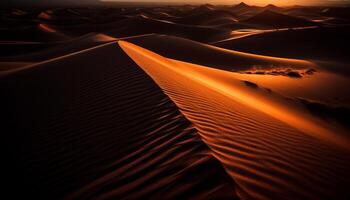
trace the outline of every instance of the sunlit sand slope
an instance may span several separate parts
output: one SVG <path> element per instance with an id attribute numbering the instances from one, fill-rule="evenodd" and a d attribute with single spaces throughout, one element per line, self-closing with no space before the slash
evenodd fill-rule
<path id="1" fill-rule="evenodd" d="M 321 126 L 321 122 L 308 115 L 296 106 L 288 103 L 276 96 L 269 96 L 267 92 L 234 78 L 231 74 L 232 73 L 168 59 L 130 43 L 120 41 L 119 44 L 124 50 L 142 69 L 146 71 L 177 105 L 181 111 L 195 126 L 204 142 L 208 144 L 214 153 L 237 184 L 237 192 L 242 199 L 345 199 L 346 187 L 349 183 L 350 174 L 349 170 L 350 164 L 349 138 L 341 135 L 341 130 L 337 130 L 333 127 Z"/>
<path id="2" fill-rule="evenodd" d="M 282 68 L 301 69 L 316 68 L 315 64 L 304 60 L 292 59 L 288 59 L 280 57 L 275 57 L 260 55 L 252 53 L 247 53 L 225 49 L 202 43 L 201 43 L 186 39 L 172 36 L 153 34 L 155 35 L 148 35 L 144 37 L 135 37 L 126 40 L 137 45 L 155 52 L 160 55 L 174 59 L 193 63 L 231 71 L 241 71 L 253 69 L 271 69 Z"/>
<path id="3" fill-rule="evenodd" d="M 14 72 L 0 79 L 2 99 L 1 114 L 4 123 L 2 139 L 7 155 L 11 155 L 14 164 L 7 172 L 12 177 L 4 180 L 11 191 L 12 197 L 24 195 L 38 199 L 53 199 L 65 197 L 71 199 L 204 199 L 216 198 L 235 199 L 234 183 L 218 160 L 213 157 L 208 147 L 201 141 L 197 131 L 185 117 L 181 114 L 176 106 L 148 76 L 113 42 L 52 60 Z"/>
<path id="4" fill-rule="evenodd" d="M 227 49 L 258 54 L 280 57 L 306 59 L 316 61 L 322 65 L 328 66 L 327 68 L 331 71 L 349 75 L 350 71 L 348 65 L 350 58 L 349 52 L 350 42 L 348 38 L 350 31 L 350 26 L 344 26 L 324 27 L 301 29 L 295 29 L 267 32 L 253 35 L 248 37 L 237 39 L 228 40 L 216 43 L 215 45 Z"/>

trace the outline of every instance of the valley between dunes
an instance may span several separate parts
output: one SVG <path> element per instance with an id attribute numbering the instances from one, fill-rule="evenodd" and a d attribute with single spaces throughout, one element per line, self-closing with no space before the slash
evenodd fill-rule
<path id="1" fill-rule="evenodd" d="M 4 169 L 5 195 L 15 199 L 165 199 L 227 199 L 260 200 L 331 199 L 348 200 L 350 196 L 350 96 L 349 43 L 350 25 L 349 8 L 257 6 L 241 3 L 237 5 L 218 6 L 212 5 L 146 6 L 142 5 L 106 7 L 50 8 L 8 8 L 1 11 L 0 62 L 0 115 L 3 126 L 1 145 L 4 149 Z"/>
<path id="2" fill-rule="evenodd" d="M 12 113 L 11 109 L 16 108 L 26 120 L 14 127 L 17 133 L 29 129 L 38 142 L 32 147 L 24 140 L 16 140 L 16 135 L 9 136 L 8 140 L 20 144 L 21 158 L 41 165 L 24 170 L 34 174 L 41 170 L 48 170 L 54 166 L 47 165 L 47 159 L 53 164 L 71 160 L 72 164 L 61 168 L 53 174 L 37 180 L 46 182 L 47 191 L 70 194 L 65 197 L 69 199 L 98 197 L 103 199 L 125 196 L 138 198 L 159 195 L 168 198 L 176 198 L 176 194 L 189 195 L 184 191 L 189 190 L 195 198 L 207 198 L 214 197 L 232 198 L 236 196 L 242 199 L 275 199 L 284 197 L 309 199 L 331 198 L 338 195 L 339 187 L 348 185 L 350 142 L 346 129 L 342 126 L 327 122 L 309 113 L 301 103 L 293 101 L 244 79 L 244 75 L 167 58 L 128 42 L 122 41 L 114 41 L 86 50 L 11 72 L 3 77 L 2 84 L 10 88 L 16 86 L 16 90 L 7 90 L 7 99 L 17 99 L 16 103 L 8 101 L 10 106 L 4 113 Z M 198 183 L 192 182 L 186 186 L 178 186 L 186 176 L 198 178 Z M 97 165 L 85 165 L 84 156 L 94 160 Z M 189 172 L 182 170 L 176 172 L 176 166 L 182 163 Z M 151 180 L 158 180 L 154 184 L 137 189 Z M 61 145 L 69 141 L 73 145 L 60 150 Z M 29 147 L 34 152 L 41 152 L 39 157 L 27 152 Z M 92 59 L 99 62 L 99 66 L 86 62 Z M 84 147 L 95 147 L 84 152 L 79 152 Z M 48 110 L 40 105 L 44 102 L 52 110 Z M 92 173 L 99 177 L 89 175 L 83 179 L 77 178 Z M 123 186 L 122 182 L 136 181 Z M 84 63 L 83 68 L 73 63 Z M 180 194 L 178 187 L 185 187 Z M 63 180 L 69 181 L 69 185 L 64 184 Z M 163 190 L 166 194 L 154 192 Z M 51 131 L 50 137 L 44 134 Z M 59 81 L 64 76 L 65 82 Z M 31 100 L 31 107 L 26 106 Z M 290 60 L 297 63 L 303 61 Z M 116 138 L 112 132 L 118 133 Z M 57 187 L 54 191 L 51 187 Z"/>
<path id="3" fill-rule="evenodd" d="M 147 74 L 151 76 L 169 97 L 174 101 L 181 111 L 194 125 L 202 139 L 210 148 L 217 159 L 222 163 L 226 170 L 237 184 L 236 190 L 239 196 L 244 199 L 276 199 L 288 196 L 294 199 L 315 199 L 327 196 L 332 197 L 336 194 L 327 193 L 323 187 L 329 188 L 335 186 L 327 176 L 336 173 L 343 177 L 349 176 L 345 166 L 349 164 L 347 160 L 350 141 L 344 129 L 336 129 L 332 126 L 324 127 L 323 123 L 303 110 L 297 105 L 286 100 L 263 89 L 252 87 L 231 73 L 206 67 L 165 58 L 154 53 L 129 43 L 120 40 L 119 44 L 124 50 Z M 317 173 L 310 173 L 317 168 Z"/>

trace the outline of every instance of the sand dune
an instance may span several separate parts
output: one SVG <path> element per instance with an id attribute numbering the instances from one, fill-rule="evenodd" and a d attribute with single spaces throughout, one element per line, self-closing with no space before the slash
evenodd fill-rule
<path id="1" fill-rule="evenodd" d="M 60 24 L 64 23 L 75 24 L 83 23 L 87 21 L 87 18 L 83 16 L 78 12 L 77 12 L 73 9 L 52 9 L 50 10 L 46 10 L 40 13 L 38 16 L 39 19 L 45 21 L 55 24 Z"/>
<path id="2" fill-rule="evenodd" d="M 144 15 L 137 15 L 139 16 L 134 16 L 127 19 L 109 23 L 96 24 L 94 27 L 88 24 L 83 24 L 75 26 L 56 26 L 57 29 L 68 34 L 75 35 L 81 35 L 85 33 L 94 32 L 100 32 L 105 33 L 114 37 L 121 37 L 134 36 L 138 35 L 155 33 L 162 34 L 174 35 L 191 39 L 199 41 L 211 41 L 215 40 L 219 38 L 223 38 L 229 35 L 230 31 L 211 27 L 206 27 L 189 25 L 185 25 L 174 23 L 170 21 L 161 20 L 150 18 Z"/>
<path id="3" fill-rule="evenodd" d="M 317 61 L 326 68 L 335 72 L 348 74 L 349 72 L 347 65 L 349 58 L 348 50 L 349 44 L 347 37 L 350 31 L 349 26 L 340 26 L 336 27 L 312 28 L 303 29 L 287 30 L 261 33 L 235 40 L 235 39 L 217 43 L 215 45 L 223 48 L 252 53 L 281 57 L 285 57 L 305 59 Z"/>
<path id="4" fill-rule="evenodd" d="M 51 26 L 47 24 L 41 23 L 38 24 L 38 29 L 45 33 L 48 33 L 52 35 L 51 37 L 56 36 L 54 37 L 61 38 L 61 40 L 62 40 L 70 39 L 70 37 Z"/>
<path id="5" fill-rule="evenodd" d="M 231 7 L 233 8 L 230 9 L 235 10 L 239 10 L 248 9 L 252 7 L 243 2 L 242 2 L 238 4 Z"/>
<path id="6" fill-rule="evenodd" d="M 237 184 L 236 193 L 243 199 L 296 199 L 303 199 L 342 198 L 341 193 L 334 193 L 330 191 L 341 190 L 338 186 L 346 186 L 350 175 L 347 169 L 350 164 L 347 158 L 350 152 L 348 146 L 350 141 L 348 137 L 344 137 L 333 127 L 323 127 L 308 115 L 297 112 L 288 106 L 283 108 L 283 104 L 270 101 L 270 97 L 266 97 L 266 92 L 247 87 L 229 73 L 196 65 L 170 60 L 126 42 L 118 42 L 132 59 L 155 80 L 165 92 L 176 104 L 188 119 L 193 123 L 204 141 L 211 149 Z M 334 176 L 343 178 L 334 180 Z"/>
<path id="7" fill-rule="evenodd" d="M 251 16 L 259 12 L 260 8 L 256 6 L 254 6 L 248 5 L 243 2 L 241 2 L 241 3 L 231 7 L 231 9 L 234 13 L 242 18 L 246 18 L 247 16 Z"/>
<path id="8" fill-rule="evenodd" d="M 21 10 L 2 10 L 0 13 L 1 23 L 0 27 L 1 35 L 1 41 L 25 41 L 34 42 L 32 41 L 40 42 L 44 42 L 57 41 L 67 39 L 67 36 L 58 33 L 52 29 L 47 26 L 42 24 L 37 18 L 38 13 L 35 9 L 27 11 Z"/>
<path id="9" fill-rule="evenodd" d="M 195 6 L 192 10 L 191 8 L 190 13 L 197 14 L 209 12 L 217 9 L 217 7 L 213 5 L 209 4 L 203 4 L 205 5 Z"/>
<path id="10" fill-rule="evenodd" d="M 2 29 L 1 28 L 2 34 L 2 40 L 15 41 L 28 41 L 43 42 L 58 41 L 67 39 L 70 37 L 68 37 L 62 33 L 60 33 L 53 29 L 48 27 L 48 26 L 40 24 L 32 24 L 34 25 L 22 26 L 18 27 L 14 26 L 10 28 Z"/>
<path id="11" fill-rule="evenodd" d="M 103 8 L 96 10 L 92 9 L 76 8 L 70 9 L 72 8 L 59 8 L 57 9 L 45 10 L 38 15 L 38 18 L 41 22 L 46 23 L 53 25 L 68 26 L 88 24 L 93 25 L 97 25 L 122 20 L 128 18 L 125 16 L 130 13 L 123 13 L 122 10 L 117 8 L 113 9 Z"/>
<path id="12" fill-rule="evenodd" d="M 80 36 L 92 32 L 99 32 L 111 34 L 116 37 L 123 37 L 142 34 L 158 33 L 165 34 L 176 35 L 197 40 L 205 41 L 217 35 L 228 34 L 230 31 L 207 27 L 192 26 L 199 25 L 223 23 L 236 21 L 228 11 L 214 9 L 210 6 L 197 7 L 185 9 L 184 7 L 164 9 L 165 8 L 131 8 L 119 9 L 121 8 L 92 10 L 86 9 L 70 9 L 66 8 L 46 10 L 40 13 L 37 20 L 41 22 L 39 28 L 52 33 L 62 33 L 71 36 Z M 220 13 L 220 16 L 214 16 Z M 192 24 L 190 26 L 183 24 Z"/>
<path id="13" fill-rule="evenodd" d="M 121 23 L 117 28 L 112 31 L 107 33 L 113 36 L 119 37 L 123 37 L 131 35 L 136 35 L 152 33 L 165 34 L 178 36 L 198 41 L 212 41 L 220 38 L 224 38 L 229 35 L 230 31 L 215 28 L 196 26 L 178 24 L 166 21 L 162 21 L 145 18 L 132 18 L 134 19 L 127 20 Z"/>
<path id="14" fill-rule="evenodd" d="M 225 172 L 220 164 L 212 155 L 209 149 L 200 139 L 195 128 L 179 111 L 175 104 L 169 99 L 153 81 L 122 52 L 116 43 L 112 42 L 91 49 L 33 66 L 24 70 L 14 72 L 1 79 L 2 105 L 1 118 L 5 120 L 6 129 L 11 131 L 3 139 L 6 152 L 15 157 L 18 168 L 9 169 L 12 176 L 8 180 L 8 186 L 11 187 L 11 183 L 16 184 L 16 188 L 21 188 L 21 193 L 11 193 L 14 198 L 23 194 L 39 198 L 47 199 L 67 197 L 68 199 L 115 198 L 164 198 L 168 199 L 199 198 L 234 198 L 234 183 Z M 26 182 L 16 182 L 20 179 Z M 27 141 L 36 141 L 35 144 Z"/>
<path id="15" fill-rule="evenodd" d="M 235 5 L 161 5 L 153 3 L 120 3 L 104 2 L 105 6 L 50 7 L 2 8 L 0 12 L 0 79 L 2 135 L 5 196 L 14 199 L 215 199 L 331 199 L 348 200 L 350 180 L 350 137 L 349 132 L 350 96 L 348 92 L 350 86 L 349 53 L 349 25 L 348 8 L 309 7 L 299 6 L 286 7 L 249 5 L 242 3 Z"/>
<path id="16" fill-rule="evenodd" d="M 114 41 L 117 39 L 104 34 L 91 33 L 86 35 L 72 39 L 63 41 L 48 43 L 35 43 L 27 42 L 29 43 L 22 42 L 6 43 L 0 44 L 0 47 L 7 47 L 7 54 L 3 54 L 0 58 L 0 76 L 22 69 L 40 62 L 76 53 L 108 42 Z"/>
<path id="17" fill-rule="evenodd" d="M 350 18 L 350 13 L 349 15 L 350 8 L 346 7 L 342 8 L 343 7 L 337 8 L 331 8 L 333 7 L 325 9 L 322 11 L 322 15 L 326 16 L 333 17 L 341 18 L 349 20 Z"/>
<path id="18" fill-rule="evenodd" d="M 0 62 L 0 74 L 1 76 L 2 72 L 15 69 L 27 66 L 32 64 L 34 63 L 28 62 Z"/>
<path id="19" fill-rule="evenodd" d="M 323 9 L 325 8 L 312 7 L 294 6 L 295 7 L 287 8 L 282 12 L 288 15 L 302 17 L 309 18 L 309 17 L 313 18 L 316 17 L 320 17 Z"/>
<path id="20" fill-rule="evenodd" d="M 225 10 L 208 10 L 210 11 L 200 12 L 195 12 L 195 13 L 185 17 L 179 18 L 181 19 L 177 19 L 174 21 L 181 24 L 185 24 L 204 25 L 217 25 L 230 23 L 237 22 L 237 20 L 234 15 L 230 12 Z"/>
<path id="21" fill-rule="evenodd" d="M 4 50 L 0 56 L 0 59 L 7 57 L 16 56 L 30 53 L 41 50 L 47 48 L 51 46 L 53 46 L 48 43 L 44 42 L 35 42 L 17 41 L 1 41 L 0 44 L 0 48 Z"/>
<path id="22" fill-rule="evenodd" d="M 254 69 L 274 69 L 279 68 L 302 69 L 316 68 L 317 66 L 313 63 L 302 60 L 293 59 L 289 59 L 252 54 L 229 50 L 181 38 L 162 35 L 150 35 L 145 37 L 140 37 L 130 38 L 129 41 L 156 52 L 164 56 L 179 60 L 185 61 L 217 68 L 232 71 L 242 71 Z"/>
<path id="23" fill-rule="evenodd" d="M 294 17 L 275 12 L 268 9 L 252 17 L 245 20 L 244 21 L 244 22 L 254 24 L 260 25 L 264 25 L 270 27 L 278 28 L 293 27 L 299 27 L 312 26 L 316 25 L 316 23 L 306 20 L 308 19 Z"/>
<path id="24" fill-rule="evenodd" d="M 238 78 L 252 82 L 259 85 L 263 88 L 267 89 L 273 93 L 277 93 L 291 99 L 297 100 L 299 98 L 318 102 L 326 105 L 330 105 L 330 107 L 350 107 L 350 98 L 346 91 L 350 84 L 350 80 L 345 76 L 343 74 L 330 72 L 320 69 L 311 75 L 303 73 L 299 70 L 293 71 L 299 73 L 301 77 L 294 78 L 296 77 L 285 75 L 277 75 L 273 74 L 278 70 L 259 70 L 251 72 L 236 74 Z M 321 88 L 323 89 L 316 89 Z"/>
<path id="25" fill-rule="evenodd" d="M 280 12 L 284 10 L 284 9 L 273 4 L 269 4 L 263 8 L 265 9 L 263 10 L 268 10 L 276 12 Z"/>

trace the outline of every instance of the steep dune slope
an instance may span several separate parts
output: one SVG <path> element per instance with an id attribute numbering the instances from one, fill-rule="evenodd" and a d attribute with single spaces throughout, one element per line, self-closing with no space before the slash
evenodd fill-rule
<path id="1" fill-rule="evenodd" d="M 199 41 L 212 41 L 218 38 L 223 38 L 227 36 L 230 32 L 226 30 L 223 30 L 215 28 L 205 27 L 190 25 L 184 25 L 171 22 L 167 21 L 158 20 L 141 17 L 142 18 L 134 18 L 126 20 L 120 22 L 120 25 L 116 26 L 111 32 L 106 32 L 114 36 L 118 36 L 116 37 L 144 34 L 154 33 L 172 35 L 178 36 Z"/>
<path id="2" fill-rule="evenodd" d="M 349 137 L 341 134 L 342 130 L 326 124 L 324 126 L 297 106 L 270 94 L 263 90 L 245 84 L 227 72 L 168 59 L 127 42 L 118 42 L 121 46 L 134 61 L 154 79 L 179 107 L 184 114 L 194 125 L 203 139 L 213 151 L 215 156 L 222 162 L 226 170 L 237 183 L 237 192 L 242 199 L 346 199 L 346 193 L 350 175 L 348 169 L 350 165 L 348 158 L 350 156 Z"/>
<path id="3" fill-rule="evenodd" d="M 248 5 L 243 2 L 241 2 L 241 3 L 234 6 L 232 6 L 230 10 L 236 14 L 237 15 L 244 18 L 247 16 L 250 16 L 256 14 L 260 10 L 262 9 L 256 6 L 252 6 Z"/>
<path id="4" fill-rule="evenodd" d="M 192 125 L 179 111 L 175 105 L 147 75 L 120 49 L 116 43 L 113 42 L 55 59 L 10 74 L 0 78 L 2 99 L 1 108 L 1 118 L 4 123 L 2 145 L 5 149 L 5 160 L 12 165 L 7 169 L 6 192 L 14 198 L 22 197 L 40 199 L 59 199 L 63 197 L 70 199 L 92 199 L 149 198 L 182 199 L 235 198 L 233 182 L 197 134 L 197 130 Z"/>
<path id="5" fill-rule="evenodd" d="M 235 39 L 217 43 L 215 45 L 223 48 L 246 52 L 280 57 L 284 57 L 306 59 L 323 62 L 327 67 L 327 63 L 332 64 L 328 69 L 334 71 L 344 73 L 342 72 L 350 73 L 348 66 L 350 56 L 349 53 L 349 48 L 350 44 L 348 38 L 350 31 L 350 26 L 338 26 L 336 27 L 313 28 L 307 29 L 287 30 L 257 34 L 245 38 Z"/>
<path id="6" fill-rule="evenodd" d="M 290 16 L 276 12 L 272 11 L 268 9 L 252 17 L 242 21 L 253 24 L 262 25 L 278 28 L 289 27 L 297 27 L 312 26 L 317 24 L 315 23 L 307 20 L 307 19 Z"/>
<path id="7" fill-rule="evenodd" d="M 141 13 L 142 14 L 127 17 L 126 19 L 92 25 L 87 23 L 83 24 L 76 25 L 52 26 L 52 27 L 65 33 L 71 35 L 81 35 L 92 32 L 98 32 L 105 33 L 114 37 L 124 37 L 155 33 L 173 35 L 187 38 L 199 41 L 213 41 L 218 38 L 222 38 L 229 35 L 230 31 L 211 27 L 205 27 L 201 26 L 191 25 L 178 24 L 170 21 L 155 19 Z"/>
<path id="8" fill-rule="evenodd" d="M 107 35 L 99 33 L 91 33 L 76 38 L 60 42 L 45 43 L 31 44 L 26 45 L 26 43 L 21 42 L 10 44 L 0 44 L 0 47 L 8 47 L 9 49 L 13 49 L 8 55 L 4 55 L 0 56 L 0 61 L 14 62 L 18 61 L 27 62 L 38 62 L 47 60 L 73 53 L 109 42 L 116 40 L 116 38 L 111 37 Z M 23 53 L 17 50 L 22 48 Z M 37 46 L 37 48 L 33 47 Z M 17 52 L 17 54 L 14 53 Z"/>
<path id="9" fill-rule="evenodd" d="M 161 55 L 171 58 L 179 60 L 203 65 L 217 68 L 232 71 L 237 71 L 248 70 L 254 68 L 268 69 L 275 68 L 285 68 L 304 69 L 317 67 L 313 63 L 301 60 L 293 59 L 288 59 L 258 55 L 229 50 L 181 38 L 163 35 L 150 35 L 148 36 L 131 38 L 127 40 L 147 49 L 149 49 Z"/>
<path id="10" fill-rule="evenodd" d="M 204 25 L 218 25 L 228 23 L 238 22 L 237 21 L 235 17 L 231 12 L 224 10 L 208 10 L 210 11 L 200 12 L 187 16 L 174 20 L 172 21 L 182 24 Z"/>

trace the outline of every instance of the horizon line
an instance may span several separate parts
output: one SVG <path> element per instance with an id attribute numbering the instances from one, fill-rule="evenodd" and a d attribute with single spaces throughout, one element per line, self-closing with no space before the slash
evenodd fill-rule
<path id="1" fill-rule="evenodd" d="M 220 1 L 218 2 L 209 1 L 205 2 L 198 2 L 194 1 L 186 2 L 172 2 L 166 1 L 168 2 L 152 1 L 125 1 L 103 0 L 88 0 L 84 3 L 78 2 L 67 2 L 63 1 L 53 2 L 52 1 L 48 2 L 40 1 L 42 2 L 21 2 L 10 0 L 8 2 L 4 1 L 0 2 L 0 6 L 5 7 L 20 7 L 33 6 L 37 7 L 58 6 L 75 6 L 79 7 L 90 6 L 128 6 L 126 7 L 133 6 L 166 6 L 173 5 L 178 6 L 191 5 L 195 6 L 202 5 L 227 6 L 234 6 L 239 4 L 244 3 L 249 6 L 264 7 L 268 5 L 274 5 L 280 7 L 293 7 L 297 6 L 308 7 L 350 7 L 350 2 L 346 1 L 338 1 L 340 2 L 333 1 L 328 3 L 308 4 L 300 4 L 282 5 L 269 3 L 263 4 L 255 4 L 245 3 L 244 1 L 237 3 L 232 3 Z"/>

